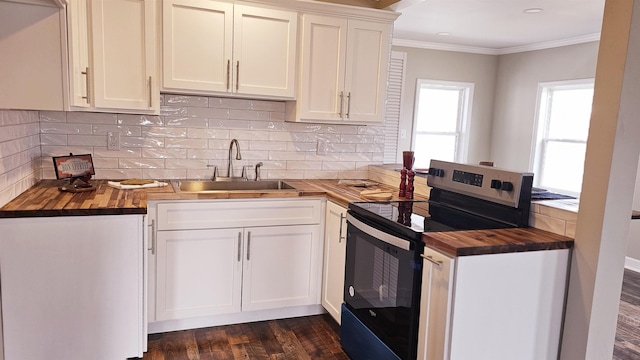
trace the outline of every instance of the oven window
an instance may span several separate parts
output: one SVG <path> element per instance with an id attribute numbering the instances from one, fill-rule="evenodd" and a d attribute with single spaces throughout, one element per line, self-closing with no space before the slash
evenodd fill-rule
<path id="1" fill-rule="evenodd" d="M 421 281 L 418 277 L 421 272 L 420 266 L 414 262 L 416 250 L 405 250 L 381 241 L 363 232 L 349 223 L 347 239 L 347 253 L 345 279 L 345 302 L 354 315 L 371 330 L 388 346 L 404 359 L 410 347 L 409 340 L 414 327 L 415 308 L 419 300 L 419 291 L 415 283 Z"/>

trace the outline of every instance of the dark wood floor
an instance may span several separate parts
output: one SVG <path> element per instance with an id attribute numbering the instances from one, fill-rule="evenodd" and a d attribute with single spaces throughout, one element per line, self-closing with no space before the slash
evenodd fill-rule
<path id="1" fill-rule="evenodd" d="M 265 359 L 314 360 L 349 359 L 339 345 L 339 328 L 329 314 L 315 316 L 232 325 L 150 335 L 148 350 L 143 359 L 148 360 L 212 360 Z M 640 360 L 640 274 L 625 269 L 613 359 L 618 360 Z"/>
<path id="2" fill-rule="evenodd" d="M 148 351 L 142 359 L 147 360 L 208 360 L 267 359 L 271 360 L 282 359 L 295 360 L 338 359 L 349 359 L 340 346 L 338 325 L 329 314 L 313 316 L 215 327 L 149 335 Z"/>
<path id="3" fill-rule="evenodd" d="M 629 270 L 625 270 L 622 289 L 618 318 L 613 360 L 635 360 L 640 359 L 640 274 Z"/>

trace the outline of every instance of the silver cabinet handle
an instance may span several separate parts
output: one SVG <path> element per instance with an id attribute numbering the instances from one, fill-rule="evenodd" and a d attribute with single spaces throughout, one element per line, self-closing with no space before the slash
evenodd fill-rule
<path id="1" fill-rule="evenodd" d="M 151 221 L 149 225 L 148 226 L 151 230 L 151 235 L 150 248 L 148 248 L 152 255 L 155 255 L 155 245 L 156 241 L 155 230 L 155 220 L 153 219 L 151 219 Z"/>
<path id="2" fill-rule="evenodd" d="M 340 215 L 340 219 L 339 236 L 339 243 L 341 243 L 343 239 L 345 239 L 344 235 L 343 237 L 342 234 L 343 224 L 345 217 L 345 216 L 342 212 Z"/>
<path id="3" fill-rule="evenodd" d="M 350 108 L 351 98 L 351 94 L 352 93 L 348 92 L 347 97 L 347 108 L 346 117 L 349 118 L 350 114 Z"/>
<path id="4" fill-rule="evenodd" d="M 241 243 L 242 233 L 240 232 L 238 233 L 237 248 L 238 246 L 237 253 L 237 261 L 240 262 L 241 260 Z"/>
<path id="5" fill-rule="evenodd" d="M 339 96 L 340 98 L 340 108 L 339 113 L 341 118 L 343 115 L 343 111 L 344 97 L 344 93 L 345 92 L 341 91 Z"/>
<path id="6" fill-rule="evenodd" d="M 148 80 L 149 94 L 149 108 L 152 108 L 152 99 L 153 95 L 152 86 L 152 78 L 150 75 Z"/>
<path id="7" fill-rule="evenodd" d="M 89 67 L 86 67 L 84 72 L 82 72 L 80 73 L 86 76 L 85 82 L 86 80 L 86 96 L 82 96 L 83 99 L 85 99 L 87 104 L 90 104 L 90 84 L 89 71 Z"/>
<path id="8" fill-rule="evenodd" d="M 250 249 L 251 235 L 251 231 L 247 232 L 247 261 L 251 260 L 250 259 Z"/>
<path id="9" fill-rule="evenodd" d="M 433 258 L 433 257 L 429 255 L 430 256 L 426 256 L 422 254 L 421 253 L 421 257 L 422 257 L 428 261 L 436 265 L 437 266 L 442 266 L 443 262 L 444 261 L 438 261 L 434 259 Z"/>
<path id="10" fill-rule="evenodd" d="M 239 90 L 239 61 L 237 61 L 236 70 L 236 92 L 240 91 Z"/>
<path id="11" fill-rule="evenodd" d="M 227 65 L 227 69 L 226 88 L 228 92 L 230 88 L 230 61 L 228 58 Z"/>

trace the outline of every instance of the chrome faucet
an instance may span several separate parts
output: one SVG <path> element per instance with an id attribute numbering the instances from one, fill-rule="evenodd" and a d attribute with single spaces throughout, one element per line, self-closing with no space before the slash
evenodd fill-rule
<path id="1" fill-rule="evenodd" d="M 236 160 L 241 160 L 242 158 L 241 156 L 239 144 L 237 139 L 233 139 L 230 144 L 229 148 L 228 161 L 228 172 L 227 174 L 229 178 L 233 177 L 233 172 L 232 153 L 233 145 L 235 142 L 236 146 Z"/>
<path id="2" fill-rule="evenodd" d="M 262 162 L 258 162 L 255 167 L 255 181 L 257 181 L 261 180 L 260 169 L 263 165 L 263 163 Z"/>

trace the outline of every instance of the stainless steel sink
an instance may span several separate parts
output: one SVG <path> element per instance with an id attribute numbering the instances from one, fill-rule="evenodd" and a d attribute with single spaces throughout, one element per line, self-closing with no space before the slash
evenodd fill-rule
<path id="1" fill-rule="evenodd" d="M 174 181 L 173 183 L 174 189 L 178 192 L 208 192 L 231 191 L 248 191 L 271 190 L 291 190 L 295 189 L 294 187 L 281 180 L 240 181 L 224 181 L 194 180 L 192 181 Z"/>

